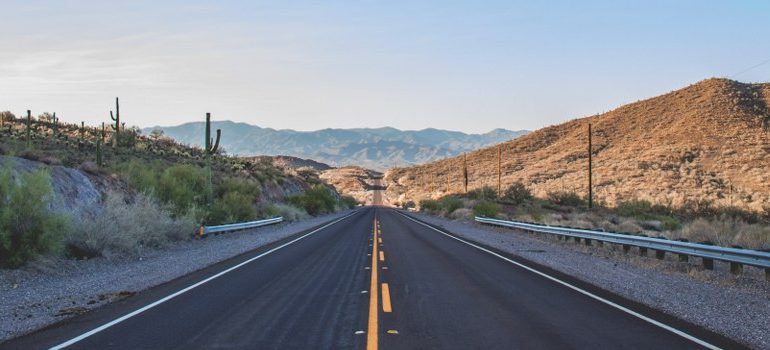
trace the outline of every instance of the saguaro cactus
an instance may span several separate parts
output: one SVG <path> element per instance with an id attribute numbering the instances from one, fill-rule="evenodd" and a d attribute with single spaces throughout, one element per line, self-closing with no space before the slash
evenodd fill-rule
<path id="1" fill-rule="evenodd" d="M 101 143 L 104 144 L 105 144 L 105 139 L 106 133 L 105 124 L 106 123 L 102 122 L 101 133 Z"/>
<path id="2" fill-rule="evenodd" d="M 79 148 L 83 148 L 85 143 L 84 139 L 85 129 L 84 123 L 85 122 L 81 121 L 81 125 L 79 129 L 78 128 L 79 133 L 78 144 Z"/>
<path id="3" fill-rule="evenodd" d="M 593 206 L 593 202 L 592 179 L 592 128 L 590 122 L 588 125 L 588 207 L 590 210 Z"/>
<path id="4" fill-rule="evenodd" d="M 103 144 L 102 140 L 97 140 L 96 143 L 96 163 L 100 168 L 103 164 L 103 153 L 102 144 Z"/>
<path id="5" fill-rule="evenodd" d="M 114 125 L 112 127 L 114 131 L 114 135 L 112 140 L 112 144 L 113 148 L 117 148 L 118 146 L 119 137 L 121 124 L 120 120 L 119 105 L 119 100 L 117 96 L 115 101 L 116 105 L 115 113 L 113 116 L 113 111 L 110 111 L 110 116 L 112 121 L 114 121 Z"/>
<path id="6" fill-rule="evenodd" d="M 210 113 L 206 113 L 205 136 L 205 146 L 204 151 L 206 163 L 208 174 L 208 180 L 207 195 L 209 200 L 211 200 L 213 194 L 212 175 L 212 171 L 211 160 L 213 156 L 218 150 L 221 134 L 221 130 L 219 129 L 216 130 L 216 138 L 214 141 L 211 137 L 211 130 Z"/>
<path id="7" fill-rule="evenodd" d="M 52 139 L 56 139 L 58 135 L 58 118 L 56 117 L 56 113 L 54 112 L 52 117 L 51 118 Z"/>
<path id="8" fill-rule="evenodd" d="M 27 149 L 31 149 L 31 133 L 32 129 L 31 120 L 31 110 L 27 110 L 26 130 L 25 135 L 26 133 L 26 145 Z"/>

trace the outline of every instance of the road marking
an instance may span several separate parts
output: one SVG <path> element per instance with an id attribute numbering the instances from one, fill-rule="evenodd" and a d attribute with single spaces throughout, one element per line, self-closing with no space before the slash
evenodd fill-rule
<path id="1" fill-rule="evenodd" d="M 371 290 L 370 296 L 369 313 L 367 339 L 367 350 L 378 350 L 378 292 L 377 249 L 377 245 L 372 245 L 372 262 L 370 292 Z M 377 217 L 375 216 L 373 227 L 375 227 L 373 234 L 373 237 L 377 239 L 378 229 Z"/>
<path id="2" fill-rule="evenodd" d="M 396 330 L 388 330 L 387 333 L 390 334 L 398 334 L 400 333 Z"/>
<path id="3" fill-rule="evenodd" d="M 673 333 L 698 344 L 709 349 L 716 350 L 721 350 L 721 348 L 673 327 L 622 306 L 562 280 L 540 271 L 517 262 L 483 247 L 454 236 L 450 234 L 414 219 L 407 215 L 397 212 L 399 214 L 412 221 L 442 234 L 448 237 L 488 253 L 526 270 L 546 278 L 598 301 L 622 311 Z"/>
<path id="4" fill-rule="evenodd" d="M 381 251 L 379 253 L 379 259 L 381 262 L 384 261 L 384 253 L 385 252 Z"/>
<path id="5" fill-rule="evenodd" d="M 382 244 L 382 238 L 381 237 L 379 238 L 378 239 L 379 244 Z"/>
<path id="6" fill-rule="evenodd" d="M 383 311 L 387 313 L 393 312 L 392 311 L 391 302 L 390 298 L 389 287 L 387 283 L 381 283 Z"/>
<path id="7" fill-rule="evenodd" d="M 80 335 L 67 341 L 50 348 L 50 350 L 57 350 L 65 348 L 91 336 L 144 312 L 168 301 L 191 290 L 211 281 L 243 266 L 276 251 L 301 240 L 309 236 L 341 221 L 357 213 L 353 212 L 299 237 L 291 241 L 278 246 L 227 269 L 203 280 L 165 297 L 134 311 Z"/>

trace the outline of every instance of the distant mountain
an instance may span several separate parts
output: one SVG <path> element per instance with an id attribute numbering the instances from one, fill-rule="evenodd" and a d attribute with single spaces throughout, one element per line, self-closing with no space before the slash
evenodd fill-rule
<path id="1" fill-rule="evenodd" d="M 404 131 L 393 128 L 326 129 L 306 132 L 291 130 L 278 130 L 229 121 L 213 122 L 213 127 L 223 130 L 221 144 L 228 153 L 241 156 L 274 155 L 284 155 L 310 159 L 336 166 L 356 165 L 372 169 L 383 170 L 395 166 L 406 166 L 424 163 L 510 140 L 527 133 L 527 131 L 513 131 L 502 129 L 496 129 L 484 134 L 467 134 L 460 132 L 435 129 L 427 129 L 416 131 Z M 195 122 L 169 127 L 158 127 L 168 136 L 182 143 L 193 145 L 199 145 L 203 142 L 204 122 Z M 142 133 L 148 134 L 155 128 L 145 128 Z"/>

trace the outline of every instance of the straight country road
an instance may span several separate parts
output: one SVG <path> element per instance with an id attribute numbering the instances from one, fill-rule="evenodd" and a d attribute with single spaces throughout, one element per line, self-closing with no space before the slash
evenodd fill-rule
<path id="1" fill-rule="evenodd" d="M 495 349 L 666 349 L 741 348 L 735 342 L 656 312 L 582 285 L 578 281 L 461 240 L 391 208 L 366 207 L 338 220 L 192 274 L 23 337 L 1 344 L 0 348 L 15 349 L 59 348 L 78 349 L 187 349 L 196 348 L 255 349 Z"/>

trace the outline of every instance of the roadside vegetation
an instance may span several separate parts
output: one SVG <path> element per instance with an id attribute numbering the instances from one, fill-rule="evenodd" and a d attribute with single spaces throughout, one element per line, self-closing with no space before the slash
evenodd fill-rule
<path id="1" fill-rule="evenodd" d="M 268 160 L 258 161 L 227 156 L 223 149 L 212 148 L 210 188 L 206 150 L 179 144 L 157 132 L 144 137 L 137 128 L 119 127 L 118 141 L 113 145 L 111 140 L 117 133 L 109 127 L 87 127 L 83 125 L 62 123 L 51 114 L 46 113 L 35 118 L 18 118 L 9 112 L 0 112 L 0 156 L 17 157 L 40 162 L 50 166 L 60 165 L 79 169 L 97 184 L 102 195 L 99 213 L 87 216 L 57 213 L 51 206 L 55 194 L 50 175 L 43 165 L 38 171 L 14 173 L 12 163 L 0 171 L 0 267 L 17 268 L 39 255 L 48 255 L 79 259 L 101 257 L 116 259 L 140 255 L 142 250 L 160 248 L 177 241 L 193 239 L 198 226 L 239 222 L 279 216 L 292 221 L 354 207 L 357 203 L 354 199 L 340 196 L 321 182 L 316 173 L 286 171 L 276 167 Z"/>
<path id="2" fill-rule="evenodd" d="M 586 199 L 574 193 L 562 191 L 549 193 L 545 198 L 535 198 L 523 183 L 514 183 L 502 191 L 502 195 L 498 198 L 496 189 L 485 187 L 460 195 L 455 194 L 438 199 L 421 200 L 418 204 L 405 202 L 404 207 L 417 207 L 421 210 L 432 214 L 454 219 L 471 220 L 477 216 L 516 220 L 543 224 L 565 226 L 672 239 L 719 245 L 770 251 L 770 209 L 760 213 L 745 210 L 740 208 L 715 206 L 710 201 L 689 201 L 680 207 L 673 207 L 637 199 L 620 202 L 614 208 L 599 204 L 589 211 Z"/>

